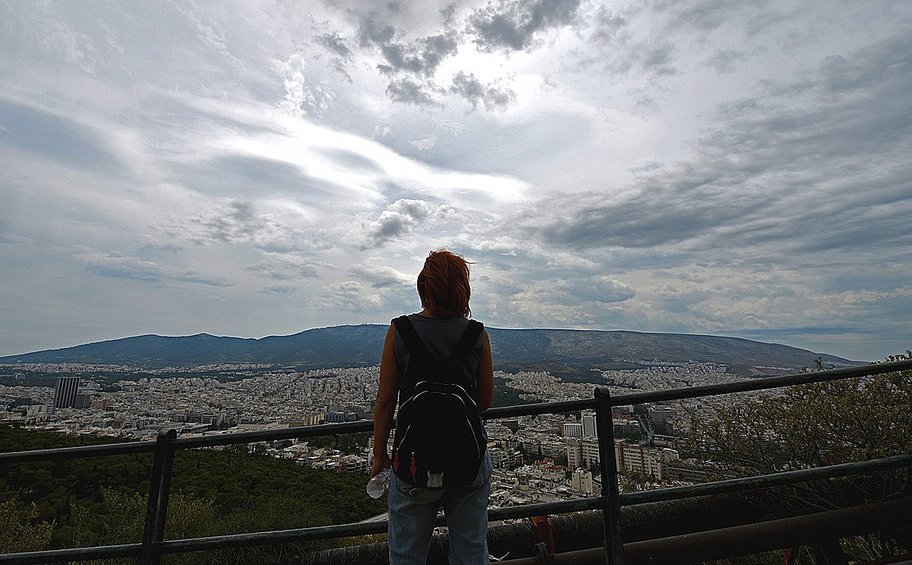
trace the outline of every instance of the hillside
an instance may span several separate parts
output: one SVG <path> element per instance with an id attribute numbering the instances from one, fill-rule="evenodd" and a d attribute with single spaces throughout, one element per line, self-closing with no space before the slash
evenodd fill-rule
<path id="1" fill-rule="evenodd" d="M 679 362 L 689 361 L 712 362 L 733 366 L 797 369 L 814 366 L 814 360 L 821 356 L 827 364 L 850 365 L 857 363 L 841 358 L 787 346 L 727 337 L 622 331 L 489 328 L 497 368 L 507 370 L 587 371 L 593 367 L 606 368 L 632 367 L 644 361 Z M 357 366 L 378 364 L 386 325 L 353 325 L 313 329 L 290 335 L 259 338 L 218 337 L 207 334 L 179 337 L 148 335 L 124 338 L 64 348 L 0 357 L 0 363 L 75 363 L 120 364 L 139 366 L 189 366 L 217 363 L 255 363 L 291 365 L 304 369 Z"/>
<path id="2" fill-rule="evenodd" d="M 265 530 L 308 527 L 359 521 L 385 511 L 385 499 L 373 500 L 364 495 L 365 475 L 316 470 L 248 450 L 248 445 L 238 445 L 222 450 L 188 450 L 175 457 L 167 526 L 169 537 L 193 537 Z M 135 543 L 141 540 L 152 454 L 139 454 L 0 466 L 0 500 L 5 503 L 2 526 L 15 533 L 22 526 L 27 534 L 53 522 L 46 544 L 34 544 L 36 536 L 28 535 L 16 541 L 19 550 L 35 550 L 93 544 Z M 291 545 L 194 554 L 168 563 L 289 563 L 298 558 L 301 550 L 323 548 L 341 543 L 333 540 Z M 11 451 L 79 446 L 117 441 L 106 438 L 74 437 L 45 431 L 29 430 L 0 425 L 0 445 Z M 34 502 L 33 515 L 27 511 Z M 9 550 L 0 545 L 0 552 Z"/>

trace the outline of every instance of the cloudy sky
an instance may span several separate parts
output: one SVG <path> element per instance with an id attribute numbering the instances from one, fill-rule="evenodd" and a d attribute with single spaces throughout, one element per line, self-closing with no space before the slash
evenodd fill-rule
<path id="1" fill-rule="evenodd" d="M 114 2 L 0 0 L 0 355 L 148 333 L 266 336 L 343 323 L 378 322 L 418 307 L 413 281 L 429 249 L 447 247 L 473 260 L 473 315 L 492 326 L 621 329 L 739 336 L 872 361 L 912 347 L 912 5 L 899 1 L 645 0 L 316 1 Z"/>

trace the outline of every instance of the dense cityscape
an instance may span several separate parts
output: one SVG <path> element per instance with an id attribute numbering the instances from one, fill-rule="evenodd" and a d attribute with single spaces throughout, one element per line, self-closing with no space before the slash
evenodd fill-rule
<path id="1" fill-rule="evenodd" d="M 161 430 L 174 428 L 182 437 L 284 428 L 370 419 L 379 376 L 377 366 L 300 372 L 290 368 L 253 364 L 223 364 L 186 368 L 140 369 L 123 365 L 17 364 L 0 367 L 7 385 L 0 385 L 0 423 L 68 434 L 150 440 Z M 495 471 L 490 504 L 500 506 L 562 500 L 600 492 L 595 413 L 581 412 L 486 421 L 490 452 Z M 636 488 L 701 481 L 707 476 L 712 463 L 681 458 L 677 436 L 686 431 L 691 414 L 707 415 L 740 398 L 736 395 L 677 401 L 643 407 L 618 407 L 614 409 L 615 452 L 624 488 Z M 546 372 L 494 373 L 498 391 L 506 392 L 510 403 L 590 399 L 597 382 L 617 393 L 716 384 L 744 378 L 727 372 L 725 366 L 711 363 L 651 363 L 640 369 L 620 371 L 593 371 L 592 382 L 565 382 Z M 283 441 L 251 446 L 253 451 L 327 471 L 366 474 L 371 462 L 371 439 L 364 437 L 358 444 L 344 448 L 312 441 Z M 22 382 L 25 374 L 42 374 L 55 386 L 36 386 Z"/>

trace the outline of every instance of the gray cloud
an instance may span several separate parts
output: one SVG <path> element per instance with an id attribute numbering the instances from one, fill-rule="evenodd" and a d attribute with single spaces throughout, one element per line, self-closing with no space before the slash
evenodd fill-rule
<path id="1" fill-rule="evenodd" d="M 360 45 L 362 48 L 371 46 L 372 44 L 383 45 L 387 44 L 392 41 L 396 34 L 395 28 L 387 23 L 381 20 L 381 16 L 377 12 L 372 12 L 362 18 L 359 23 L 358 33 Z"/>
<path id="2" fill-rule="evenodd" d="M 379 45 L 387 64 L 380 65 L 380 70 L 386 74 L 393 74 L 401 72 L 427 77 L 432 76 L 442 61 L 456 52 L 458 44 L 454 33 L 447 33 L 422 38 L 411 44 L 389 43 Z"/>
<path id="3" fill-rule="evenodd" d="M 428 108 L 444 108 L 443 104 L 439 99 L 442 94 L 455 94 L 465 99 L 476 109 L 480 104 L 487 110 L 501 110 L 515 101 L 516 94 L 510 88 L 497 84 L 483 84 L 468 70 L 458 70 L 449 88 L 437 86 L 434 80 L 440 65 L 447 59 L 457 53 L 463 40 L 472 36 L 480 49 L 487 51 L 532 48 L 537 38 L 552 28 L 570 25 L 575 21 L 579 0 L 540 0 L 534 3 L 520 2 L 493 2 L 469 15 L 461 32 L 456 29 L 457 10 L 453 4 L 440 10 L 442 31 L 409 40 L 405 30 L 398 29 L 386 19 L 391 15 L 373 11 L 359 18 L 357 37 L 362 49 L 375 49 L 383 59 L 376 68 L 389 78 L 386 93 L 393 101 Z M 654 56 L 662 57 L 658 51 Z M 321 37 L 326 44 L 326 37 Z"/>
<path id="4" fill-rule="evenodd" d="M 178 253 L 183 251 L 183 247 L 178 245 L 167 243 L 148 243 L 139 247 L 139 251 L 157 254 L 166 253 L 164 254 Z"/>
<path id="5" fill-rule="evenodd" d="M 214 202 L 205 209 L 184 220 L 164 226 L 163 231 L 171 237 L 184 238 L 201 245 L 250 245 L 266 253 L 275 254 L 291 254 L 307 251 L 326 249 L 328 244 L 325 240 L 325 234 L 319 231 L 304 233 L 300 229 L 285 223 L 279 218 L 271 214 L 262 213 L 253 201 L 236 199 Z"/>
<path id="6" fill-rule="evenodd" d="M 455 3 L 451 3 L 440 9 L 440 15 L 444 26 L 449 27 L 453 26 L 456 22 L 456 17 L 457 7 Z"/>
<path id="7" fill-rule="evenodd" d="M 285 286 L 272 286 L 264 288 L 259 291 L 261 294 L 278 295 L 289 295 L 295 293 L 297 289 L 293 287 Z"/>
<path id="8" fill-rule="evenodd" d="M 238 196 L 269 193 L 298 193 L 314 199 L 324 199 L 335 194 L 337 190 L 324 181 L 310 178 L 298 166 L 285 162 L 242 155 L 229 155 L 188 166 L 176 166 L 175 182 L 206 194 Z"/>
<path id="9" fill-rule="evenodd" d="M 590 25 L 593 31 L 591 32 L 590 39 L 596 43 L 609 45 L 615 43 L 624 30 L 629 24 L 629 20 L 621 14 L 604 5 L 598 7 L 591 19 Z"/>
<path id="10" fill-rule="evenodd" d="M 133 257 L 113 256 L 92 256 L 85 258 L 88 269 L 95 274 L 102 277 L 142 282 L 163 284 L 167 283 L 182 282 L 214 287 L 229 287 L 233 284 L 220 278 L 207 276 L 191 270 L 184 271 L 168 266 L 164 266 L 154 262 L 141 260 Z"/>
<path id="11" fill-rule="evenodd" d="M 395 40 L 402 34 L 391 25 L 382 21 L 378 12 L 371 12 L 359 21 L 359 40 L 362 48 L 377 47 L 386 62 L 378 66 L 382 72 L 389 75 L 404 73 L 425 77 L 432 76 L 442 61 L 456 52 L 458 48 L 458 36 L 454 31 L 448 31 L 419 38 L 410 42 L 403 42 Z"/>
<path id="12" fill-rule="evenodd" d="M 382 304 L 381 296 L 377 289 L 366 287 L 358 281 L 350 280 L 327 286 L 319 299 L 321 306 L 335 312 L 340 310 L 358 312 L 363 316 L 368 312 L 375 312 Z"/>
<path id="13" fill-rule="evenodd" d="M 600 6 L 588 19 L 586 30 L 588 41 L 585 51 L 579 53 L 579 62 L 585 68 L 592 67 L 601 68 L 613 74 L 626 74 L 635 71 L 641 76 L 651 77 L 672 75 L 677 72 L 674 63 L 674 55 L 677 49 L 672 34 L 664 34 L 660 40 L 649 39 L 645 41 L 630 31 L 630 19 L 624 15 L 604 6 Z"/>
<path id="14" fill-rule="evenodd" d="M 561 281 L 555 286 L 565 294 L 562 301 L 564 303 L 586 302 L 607 303 L 623 302 L 634 297 L 636 293 L 634 289 L 625 283 L 612 279 L 606 276 L 587 277 Z"/>
<path id="15" fill-rule="evenodd" d="M 364 227 L 367 242 L 361 246 L 361 250 L 382 246 L 393 240 L 398 239 L 434 221 L 444 222 L 452 219 L 456 213 L 453 207 L 445 204 L 434 206 L 424 200 L 408 199 L 400 199 L 389 205 L 382 213 L 377 220 Z"/>
<path id="16" fill-rule="evenodd" d="M 391 80 L 386 91 L 392 100 L 399 102 L 403 102 L 428 107 L 441 105 L 434 98 L 432 85 L 428 84 L 422 84 L 407 78 Z"/>
<path id="17" fill-rule="evenodd" d="M 338 56 L 344 58 L 348 58 L 352 55 L 352 51 L 347 45 L 345 39 L 341 37 L 338 33 L 328 33 L 318 35 L 314 38 L 317 43 Z"/>
<path id="18" fill-rule="evenodd" d="M 526 50 L 533 45 L 536 37 L 550 29 L 570 25 L 575 21 L 580 0 L 496 0 L 477 10 L 468 19 L 468 29 L 475 37 L 474 42 L 482 51 L 511 50 Z"/>
<path id="19" fill-rule="evenodd" d="M 485 85 L 472 74 L 467 74 L 461 71 L 454 76 L 452 85 L 448 91 L 459 95 L 464 98 L 475 108 L 481 103 L 488 110 L 504 108 L 515 100 L 515 94 L 512 90 L 491 85 Z"/>
<path id="20" fill-rule="evenodd" d="M 254 239 L 257 233 L 265 228 L 265 221 L 255 213 L 255 206 L 252 202 L 235 200 L 228 203 L 226 207 L 206 217 L 198 217 L 192 221 L 203 227 L 208 238 L 222 243 L 237 242 L 248 242 Z"/>
<path id="21" fill-rule="evenodd" d="M 667 75 L 676 73 L 674 68 L 671 64 L 673 60 L 672 56 L 675 50 L 675 45 L 670 42 L 666 41 L 656 46 L 648 48 L 643 54 L 640 64 L 645 70 L 650 70 L 659 75 Z"/>
<path id="22" fill-rule="evenodd" d="M 656 10 L 669 12 L 673 15 L 669 20 L 674 25 L 688 25 L 706 31 L 711 31 L 733 20 L 738 16 L 746 12 L 753 12 L 764 7 L 769 1 L 764 0 L 748 3 L 738 0 L 669 0 L 656 2 Z"/>
<path id="23" fill-rule="evenodd" d="M 705 62 L 719 74 L 730 73 L 735 69 L 735 64 L 744 58 L 745 53 L 741 51 L 733 49 L 720 49 L 715 51 L 711 57 Z"/>
<path id="24" fill-rule="evenodd" d="M 401 199 L 388 206 L 381 214 L 377 221 L 367 228 L 367 235 L 370 243 L 366 247 L 379 247 L 392 240 L 400 237 L 414 230 L 430 218 L 434 211 L 433 207 L 425 201 L 409 199 Z"/>
<path id="25" fill-rule="evenodd" d="M 68 118 L 0 98 L 0 144 L 5 144 L 50 160 L 95 171 L 115 174 L 123 172 L 123 165 L 111 150 L 110 146 L 101 133 L 80 124 Z"/>
<path id="26" fill-rule="evenodd" d="M 348 45 L 346 40 L 337 33 L 326 33 L 315 36 L 314 41 L 328 51 L 331 55 L 330 63 L 333 68 L 345 77 L 351 83 L 352 79 L 348 72 L 347 66 L 353 58 L 354 53 Z"/>
<path id="27" fill-rule="evenodd" d="M 190 271 L 176 276 L 174 280 L 207 286 L 218 287 L 229 287 L 234 286 L 232 283 L 217 277 L 208 277 L 201 274 Z"/>
<path id="28" fill-rule="evenodd" d="M 541 228 L 531 228 L 552 244 L 636 248 L 682 244 L 697 248 L 748 246 L 773 243 L 794 251 L 811 252 L 840 249 L 857 249 L 874 244 L 900 249 L 912 243 L 912 231 L 904 218 L 912 206 L 912 165 L 905 156 L 912 152 L 912 97 L 912 37 L 894 36 L 846 57 L 824 59 L 817 72 L 791 82 L 761 84 L 758 96 L 719 106 L 717 123 L 697 141 L 698 156 L 694 161 L 639 175 L 636 196 L 610 200 L 601 194 L 549 203 L 546 208 L 573 212 L 560 214 Z"/>
<path id="29" fill-rule="evenodd" d="M 605 203 L 602 195 L 587 197 L 576 209 L 571 202 L 557 202 L 546 205 L 548 209 L 573 210 L 572 216 L 559 215 L 557 219 L 539 230 L 546 240 L 557 244 L 590 247 L 614 247 L 645 248 L 683 242 L 705 235 L 718 227 L 731 224 L 750 212 L 758 210 L 766 200 L 762 194 L 744 193 L 726 203 L 727 185 L 733 180 L 721 171 L 701 172 L 693 169 L 673 171 L 672 176 L 653 177 L 637 196 Z"/>
<path id="30" fill-rule="evenodd" d="M 361 48 L 376 48 L 384 59 L 377 67 L 380 72 L 389 77 L 386 93 L 393 101 L 425 107 L 442 106 L 435 99 L 435 94 L 438 90 L 433 83 L 433 77 L 442 61 L 458 52 L 459 38 L 455 31 L 447 31 L 422 37 L 412 41 L 404 41 L 400 40 L 404 34 L 383 20 L 377 12 L 371 12 L 360 19 L 358 34 Z"/>
<path id="31" fill-rule="evenodd" d="M 146 282 L 162 282 L 166 277 L 164 270 L 154 263 L 134 261 L 123 258 L 108 258 L 96 260 L 88 264 L 89 270 L 100 276 L 105 277 Z"/>
<path id="32" fill-rule="evenodd" d="M 275 258 L 253 265 L 246 267 L 248 271 L 267 278 L 278 281 L 292 281 L 318 277 L 318 271 L 316 267 L 307 263 L 303 263 L 295 257 L 287 258 Z"/>
<path id="33" fill-rule="evenodd" d="M 370 265 L 354 269 L 351 272 L 358 277 L 359 281 L 369 283 L 372 288 L 377 289 L 400 289 L 414 284 L 415 279 L 388 266 L 374 266 Z"/>

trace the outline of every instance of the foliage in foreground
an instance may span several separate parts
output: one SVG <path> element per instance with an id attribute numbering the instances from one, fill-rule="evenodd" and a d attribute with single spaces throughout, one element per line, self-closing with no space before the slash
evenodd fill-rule
<path id="1" fill-rule="evenodd" d="M 0 553 L 9 553 L 23 551 L 28 551 L 34 548 L 44 548 L 48 546 L 54 526 L 53 522 L 45 522 L 38 520 L 38 511 L 35 504 L 24 504 L 15 498 L 0 503 Z"/>
<path id="2" fill-rule="evenodd" d="M 912 453 L 912 370 L 876 376 L 789 387 L 779 395 L 757 398 L 734 404 L 712 418 L 692 417 L 688 446 L 698 457 L 719 463 L 728 475 L 743 476 L 766 474 L 793 469 L 810 468 Z M 912 469 L 904 468 L 831 480 L 803 483 L 757 494 L 758 499 L 772 507 L 828 510 L 870 502 L 876 502 L 912 495 Z M 841 542 L 846 553 L 860 559 L 873 560 L 894 555 L 907 540 L 879 534 L 858 537 Z M 912 353 L 905 356 L 891 357 L 889 361 L 912 358 Z"/>
<path id="3" fill-rule="evenodd" d="M 175 459 L 165 538 L 179 538 L 302 527 L 358 521 L 385 511 L 385 500 L 371 500 L 364 492 L 365 475 L 350 475 L 304 468 L 295 463 L 247 453 L 240 449 L 179 451 Z M 137 542 L 141 540 L 152 458 L 148 454 L 0 466 L 0 505 L 0 552 L 24 551 L 52 548 Z M 323 548 L 336 542 L 330 540 L 295 546 L 260 547 L 244 550 L 188 554 L 168 559 L 172 563 L 215 563 L 250 562 L 255 555 L 257 563 L 282 562 L 303 550 Z M 93 442 L 86 438 L 73 438 L 55 434 L 0 427 L 0 444 L 8 451 L 56 447 Z M 26 531 L 29 535 L 16 535 L 16 531 Z"/>

